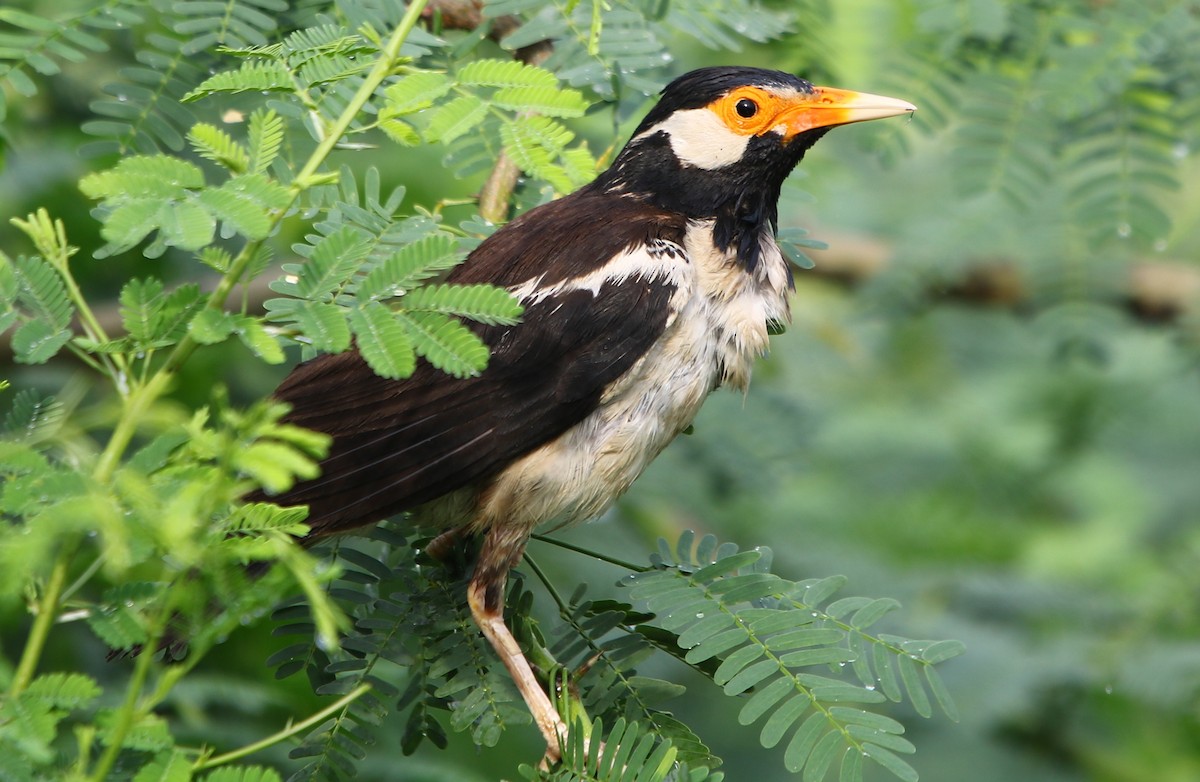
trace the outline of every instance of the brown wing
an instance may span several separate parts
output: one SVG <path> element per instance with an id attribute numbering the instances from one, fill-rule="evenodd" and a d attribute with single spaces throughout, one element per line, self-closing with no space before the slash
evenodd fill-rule
<path id="1" fill-rule="evenodd" d="M 455 379 L 421 361 L 413 377 L 398 381 L 377 377 L 356 352 L 324 356 L 298 366 L 274 394 L 292 406 L 288 421 L 334 436 L 319 478 L 301 483 L 274 502 L 310 505 L 309 524 L 317 535 L 368 524 L 494 475 L 513 460 L 562 434 L 594 410 L 605 387 L 623 374 L 658 338 L 667 324 L 673 287 L 660 278 L 633 277 L 604 283 L 598 290 L 566 290 L 528 304 L 520 325 L 476 328 L 493 352 L 487 369 L 478 377 Z M 663 219 L 604 221 L 588 198 L 570 197 L 530 213 L 496 234 L 473 253 L 453 280 L 513 285 L 538 277 L 545 284 L 596 271 L 621 252 L 656 239 L 676 241 L 683 228 Z M 604 241 L 589 241 L 598 231 L 606 236 Z M 627 204 L 616 203 L 613 211 L 623 211 Z"/>

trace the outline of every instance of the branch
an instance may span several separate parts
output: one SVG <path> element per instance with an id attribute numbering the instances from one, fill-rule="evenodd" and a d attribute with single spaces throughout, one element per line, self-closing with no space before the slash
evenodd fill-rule
<path id="1" fill-rule="evenodd" d="M 508 220 L 511 199 L 520 175 L 520 169 L 505 152 L 501 151 L 496 163 L 479 192 L 479 210 L 481 217 L 493 223 L 501 223 Z M 424 16 L 439 19 L 443 28 L 473 30 L 489 22 L 482 17 L 482 0 L 431 0 Z M 528 65 L 539 65 L 547 60 L 554 49 L 551 41 L 542 41 L 519 49 L 514 54 L 514 58 Z M 521 25 L 520 20 L 514 16 L 503 16 L 491 20 L 490 38 L 498 41 Z"/>
<path id="2" fill-rule="evenodd" d="M 337 712 L 372 689 L 367 683 L 358 687 L 332 704 L 299 723 L 291 724 L 272 735 L 240 748 L 218 756 L 199 760 L 193 766 L 192 771 L 195 772 L 225 764 L 267 748 L 318 725 Z"/>

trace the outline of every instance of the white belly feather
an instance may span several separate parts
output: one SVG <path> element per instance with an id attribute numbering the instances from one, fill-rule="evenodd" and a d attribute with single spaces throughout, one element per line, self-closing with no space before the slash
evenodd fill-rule
<path id="1" fill-rule="evenodd" d="M 602 283 L 640 276 L 672 283 L 676 288 L 664 334 L 630 371 L 604 391 L 599 408 L 562 436 L 514 462 L 499 475 L 479 501 L 471 526 L 478 532 L 497 524 L 533 527 L 546 523 L 562 525 L 597 517 L 621 496 L 662 450 L 691 423 L 709 392 L 725 384 L 743 390 L 749 382 L 753 361 L 767 349 L 767 321 L 788 319 L 786 264 L 773 241 L 766 240 L 758 269 L 754 275 L 711 245 L 711 224 L 697 223 L 689 227 L 683 248 L 672 247 L 673 252 L 632 252 L 585 279 L 565 282 L 551 291 L 531 285 L 515 292 L 529 299 L 566 289 L 599 289 Z"/>

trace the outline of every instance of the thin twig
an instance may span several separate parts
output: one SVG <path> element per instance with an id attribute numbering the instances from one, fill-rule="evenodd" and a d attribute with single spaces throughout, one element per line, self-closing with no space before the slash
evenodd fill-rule
<path id="1" fill-rule="evenodd" d="M 369 684 L 362 684 L 331 705 L 298 723 L 291 724 L 272 735 L 240 748 L 218 756 L 201 759 L 194 764 L 192 770 L 196 772 L 231 762 L 274 745 L 321 723 L 372 689 Z"/>
<path id="2" fill-rule="evenodd" d="M 636 572 L 646 572 L 653 568 L 642 566 L 591 550 L 563 541 L 538 534 L 532 534 L 532 539 L 572 551 L 581 554 Z"/>

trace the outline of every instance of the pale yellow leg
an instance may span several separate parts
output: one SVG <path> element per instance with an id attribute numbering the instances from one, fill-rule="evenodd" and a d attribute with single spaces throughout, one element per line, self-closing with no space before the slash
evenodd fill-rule
<path id="1" fill-rule="evenodd" d="M 474 619 L 509 672 L 547 743 L 547 760 L 554 764 L 561 756 L 560 742 L 566 736 L 567 728 L 551 701 L 547 693 L 542 687 L 514 637 L 504 623 L 502 610 L 489 609 L 485 600 L 486 584 L 473 580 L 468 589 L 468 601 Z"/>

